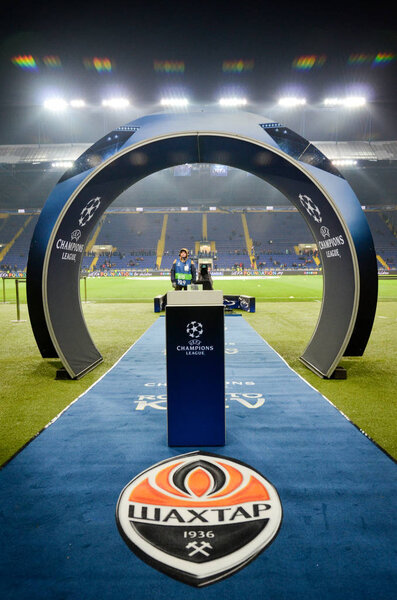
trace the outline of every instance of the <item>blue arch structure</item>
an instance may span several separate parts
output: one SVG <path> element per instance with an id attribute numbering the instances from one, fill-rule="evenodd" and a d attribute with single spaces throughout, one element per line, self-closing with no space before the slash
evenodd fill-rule
<path id="1" fill-rule="evenodd" d="M 30 318 L 37 344 L 43 358 L 59 357 L 71 378 L 80 378 L 103 360 L 91 338 L 82 313 L 79 288 L 80 268 L 85 246 L 93 229 L 106 209 L 122 192 L 141 179 L 159 170 L 186 163 L 211 163 L 228 165 L 251 173 L 265 180 L 283 193 L 303 216 L 319 248 L 323 267 L 323 295 L 321 311 L 311 340 L 300 358 L 305 365 L 322 377 L 332 376 L 342 356 L 359 356 L 363 354 L 372 328 L 377 302 L 377 275 L 376 256 L 370 229 L 357 197 L 347 182 L 324 155 L 312 144 L 289 129 L 256 114 L 239 112 L 223 113 L 202 111 L 182 114 L 154 114 L 137 119 L 111 132 L 82 154 L 56 185 L 43 208 L 32 239 L 27 267 L 27 293 Z"/>

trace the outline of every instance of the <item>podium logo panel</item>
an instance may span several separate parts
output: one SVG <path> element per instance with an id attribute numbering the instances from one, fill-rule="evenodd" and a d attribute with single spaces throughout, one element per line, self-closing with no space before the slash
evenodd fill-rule
<path id="1" fill-rule="evenodd" d="M 132 479 L 124 489 L 119 498 L 116 511 L 116 519 L 119 532 L 128 546 L 137 556 L 156 569 L 184 583 L 197 587 L 201 587 L 218 582 L 235 573 L 257 557 L 277 536 L 282 520 L 282 505 L 276 489 L 263 475 L 248 465 L 232 458 L 199 451 L 177 456 L 152 466 Z"/>

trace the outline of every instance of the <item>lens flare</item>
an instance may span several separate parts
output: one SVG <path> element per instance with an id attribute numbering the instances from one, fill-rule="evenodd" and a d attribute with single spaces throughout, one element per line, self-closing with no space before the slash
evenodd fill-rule
<path id="1" fill-rule="evenodd" d="M 351 66 L 358 66 L 362 65 L 369 64 L 373 61 L 374 57 L 372 54 L 360 53 L 353 53 L 355 54 L 350 54 L 348 60 L 348 65 Z"/>
<path id="2" fill-rule="evenodd" d="M 385 65 L 390 63 L 395 60 L 396 56 L 394 53 L 386 52 L 379 52 L 375 57 L 372 64 L 375 66 L 380 65 Z"/>
<path id="3" fill-rule="evenodd" d="M 38 70 L 38 66 L 36 62 L 36 61 L 32 55 L 19 55 L 11 58 L 11 62 L 16 66 L 26 71 L 36 71 Z"/>
<path id="4" fill-rule="evenodd" d="M 62 63 L 60 57 L 55 55 L 48 55 L 43 57 L 43 62 L 46 67 L 52 69 L 58 69 L 62 68 Z"/>
<path id="5" fill-rule="evenodd" d="M 254 67 L 254 59 L 246 60 L 240 59 L 238 60 L 231 60 L 223 61 L 222 68 L 223 72 L 228 73 L 239 73 L 248 71 L 252 71 Z"/>
<path id="6" fill-rule="evenodd" d="M 183 74 L 185 70 L 185 65 L 184 61 L 162 60 L 154 60 L 153 67 L 155 72 L 160 73 L 178 73 Z"/>
<path id="7" fill-rule="evenodd" d="M 292 67 L 297 70 L 308 71 L 314 68 L 321 68 L 325 63 L 327 59 L 325 55 L 302 55 L 304 56 L 297 57 L 293 60 Z"/>
<path id="8" fill-rule="evenodd" d="M 112 72 L 112 71 L 115 66 L 115 62 L 110 59 L 111 58 L 105 57 L 94 57 L 90 58 L 83 58 L 83 64 L 87 70 L 94 70 L 99 73 L 108 73 Z"/>
<path id="9" fill-rule="evenodd" d="M 392 63 L 396 58 L 396 54 L 391 52 L 378 52 L 377 54 L 359 53 L 351 54 L 348 59 L 348 66 L 358 66 L 365 65 L 378 66 L 382 66 Z"/>

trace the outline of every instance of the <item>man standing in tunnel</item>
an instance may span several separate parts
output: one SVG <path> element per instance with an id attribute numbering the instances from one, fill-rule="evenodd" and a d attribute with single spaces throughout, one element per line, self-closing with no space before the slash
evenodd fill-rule
<path id="1" fill-rule="evenodd" d="M 172 284 L 175 290 L 187 290 L 189 285 L 192 283 L 196 283 L 196 268 L 192 260 L 188 258 L 189 251 L 185 248 L 181 248 L 178 259 L 175 259 L 170 272 Z"/>

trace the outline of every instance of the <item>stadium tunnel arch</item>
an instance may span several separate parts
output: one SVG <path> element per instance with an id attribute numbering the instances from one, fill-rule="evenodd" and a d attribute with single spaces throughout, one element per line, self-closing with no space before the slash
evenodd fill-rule
<path id="1" fill-rule="evenodd" d="M 138 181 L 155 172 L 185 163 L 205 163 L 222 164 L 252 173 L 266 181 L 285 195 L 303 216 L 319 248 L 323 269 L 323 300 L 317 323 L 307 347 L 300 358 L 304 364 L 318 375 L 327 378 L 332 376 L 342 356 L 362 356 L 369 338 L 376 310 L 378 282 L 375 250 L 370 230 L 360 203 L 348 183 L 321 152 L 314 145 L 286 127 L 253 113 L 201 112 L 178 114 L 159 113 L 140 118 L 111 132 L 92 146 L 76 160 L 73 167 L 64 174 L 51 193 L 42 210 L 31 241 L 27 271 L 27 298 L 32 330 L 43 358 L 59 358 L 70 378 L 80 378 L 99 364 L 103 359 L 91 338 L 82 313 L 79 285 L 80 269 L 85 246 L 103 213 L 121 193 Z"/>

